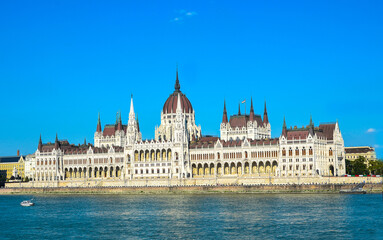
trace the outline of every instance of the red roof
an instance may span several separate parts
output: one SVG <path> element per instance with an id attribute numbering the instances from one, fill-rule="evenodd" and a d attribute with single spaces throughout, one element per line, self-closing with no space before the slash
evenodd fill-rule
<path id="1" fill-rule="evenodd" d="M 103 132 L 103 135 L 104 137 L 109 136 L 114 136 L 117 129 L 116 125 L 105 125 Z M 123 130 L 126 134 L 127 129 L 127 125 L 122 125 Z"/>
<path id="2" fill-rule="evenodd" d="M 247 126 L 247 122 L 248 122 L 250 118 L 249 115 L 232 115 L 234 116 L 230 116 L 230 118 L 229 123 L 232 128 L 236 128 L 236 127 L 240 128 L 245 127 Z M 259 115 L 254 115 L 254 120 L 257 122 L 258 126 L 263 126 L 263 122 L 261 116 Z"/>
<path id="3" fill-rule="evenodd" d="M 319 125 L 319 129 L 323 132 L 324 136 L 329 140 L 333 140 L 333 136 L 335 128 L 336 123 L 331 123 L 329 124 L 321 124 Z"/>
<path id="4" fill-rule="evenodd" d="M 193 109 L 191 104 L 187 97 L 181 92 L 177 92 L 175 91 L 169 96 L 165 103 L 163 107 L 163 113 L 172 113 L 170 112 L 176 113 L 178 98 L 178 94 L 180 95 L 181 109 L 182 107 L 183 113 L 186 113 L 193 112 Z"/>

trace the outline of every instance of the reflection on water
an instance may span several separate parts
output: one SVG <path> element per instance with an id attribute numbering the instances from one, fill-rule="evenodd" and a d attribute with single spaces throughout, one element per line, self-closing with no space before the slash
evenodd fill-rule
<path id="1" fill-rule="evenodd" d="M 382 228 L 383 224 L 382 196 L 378 194 L 364 195 L 310 194 L 216 194 L 212 195 L 109 195 L 81 196 L 73 195 L 35 196 L 36 202 L 36 207 L 24 208 L 19 205 L 22 200 L 30 198 L 30 196 L 0 196 L 0 210 L 2 222 L 0 229 L 2 238 L 9 239 L 55 239 L 59 238 L 114 239 L 139 238 L 151 239 L 156 238 L 219 239 L 271 239 L 325 239 L 334 238 L 339 239 L 362 238 L 380 238 L 383 232 Z"/>

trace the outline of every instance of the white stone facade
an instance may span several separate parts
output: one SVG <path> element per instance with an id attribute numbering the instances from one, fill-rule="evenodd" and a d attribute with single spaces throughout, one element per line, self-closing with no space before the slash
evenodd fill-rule
<path id="1" fill-rule="evenodd" d="M 203 137 L 201 133 L 201 127 L 195 124 L 195 112 L 186 96 L 181 92 L 177 74 L 177 78 L 174 92 L 167 100 L 161 113 L 161 125 L 155 129 L 155 139 L 143 141 L 134 110 L 133 97 L 130 106 L 129 119 L 126 125 L 122 124 L 121 115 L 117 116 L 115 125 L 106 125 L 102 131 L 100 117 L 94 137 L 94 144 L 72 145 L 65 141 L 59 141 L 56 136 L 55 143 L 42 144 L 41 138 L 33 159 L 34 165 L 30 167 L 31 175 L 34 181 L 45 182 L 69 181 L 74 179 L 83 180 L 85 185 L 87 179 L 116 180 L 126 181 L 140 179 L 154 180 L 161 179 L 223 178 L 227 176 L 242 178 L 277 177 L 304 177 L 341 175 L 345 174 L 344 145 L 338 123 L 328 124 L 322 124 L 315 128 L 311 121 L 309 127 L 298 129 L 287 129 L 284 122 L 283 131 L 279 138 L 271 139 L 271 126 L 268 120 L 266 104 L 263 119 L 258 115 L 254 114 L 252 103 L 250 115 L 241 115 L 240 111 L 228 120 L 225 105 L 223 119 L 220 127 L 221 137 Z"/>

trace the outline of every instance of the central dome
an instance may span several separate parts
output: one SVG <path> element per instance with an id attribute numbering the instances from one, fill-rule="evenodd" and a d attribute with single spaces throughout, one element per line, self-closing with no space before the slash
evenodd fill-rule
<path id="1" fill-rule="evenodd" d="M 178 93 L 180 96 L 181 107 L 184 114 L 185 113 L 193 112 L 193 109 L 191 104 L 188 98 L 180 90 L 180 86 L 178 76 L 178 70 L 176 73 L 176 77 L 175 90 L 168 98 L 165 103 L 163 107 L 163 112 L 164 114 L 169 113 L 176 113 L 178 97 Z"/>

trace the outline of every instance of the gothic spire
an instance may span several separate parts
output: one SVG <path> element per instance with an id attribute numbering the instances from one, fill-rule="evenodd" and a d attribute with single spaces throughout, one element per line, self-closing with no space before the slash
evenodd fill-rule
<path id="1" fill-rule="evenodd" d="M 287 135 L 287 128 L 285 119 L 285 115 L 284 117 L 283 124 L 282 135 L 286 137 Z"/>
<path id="2" fill-rule="evenodd" d="M 312 120 L 312 116 L 310 113 L 310 118 L 309 131 L 311 135 L 314 135 L 314 124 Z"/>
<path id="3" fill-rule="evenodd" d="M 121 112 L 119 112 L 119 117 L 117 126 L 117 130 L 122 130 L 122 123 L 121 116 Z"/>
<path id="4" fill-rule="evenodd" d="M 135 115 L 133 101 L 133 95 L 132 93 L 131 98 L 130 110 L 129 115 L 129 120 L 133 120 L 135 119 Z"/>
<path id="5" fill-rule="evenodd" d="M 264 114 L 263 121 L 266 125 L 267 124 L 269 123 L 267 111 L 266 104 L 266 100 L 265 102 L 264 109 Z"/>
<path id="6" fill-rule="evenodd" d="M 59 145 L 58 136 L 56 132 L 55 146 L 54 148 L 57 149 L 59 149 Z"/>
<path id="7" fill-rule="evenodd" d="M 224 99 L 224 105 L 223 114 L 222 123 L 228 123 L 227 113 L 226 108 L 226 104 Z"/>
<path id="8" fill-rule="evenodd" d="M 310 113 L 310 126 L 314 126 L 312 119 L 312 115 Z"/>
<path id="9" fill-rule="evenodd" d="M 139 121 L 138 120 L 138 116 L 137 118 L 137 131 L 140 132 Z"/>
<path id="10" fill-rule="evenodd" d="M 101 127 L 100 114 L 99 112 L 98 117 L 97 130 L 95 131 L 100 132 L 102 131 Z"/>
<path id="11" fill-rule="evenodd" d="M 41 153 L 42 149 L 42 144 L 41 133 L 40 136 L 38 147 L 38 149 Z"/>
<path id="12" fill-rule="evenodd" d="M 84 145 L 86 146 L 87 145 L 86 140 L 86 138 L 84 138 Z"/>
<path id="13" fill-rule="evenodd" d="M 254 121 L 255 115 L 254 114 L 253 103 L 252 98 L 251 96 L 251 101 L 250 114 L 249 119 L 250 121 Z"/>
<path id="14" fill-rule="evenodd" d="M 180 92 L 180 85 L 178 75 L 178 65 L 177 63 L 176 72 L 176 77 L 175 88 L 175 92 Z"/>

